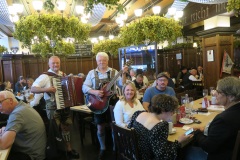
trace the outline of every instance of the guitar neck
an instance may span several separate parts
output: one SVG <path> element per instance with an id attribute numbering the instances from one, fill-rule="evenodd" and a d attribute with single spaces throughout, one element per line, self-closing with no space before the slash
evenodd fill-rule
<path id="1" fill-rule="evenodd" d="M 121 69 L 116 76 L 108 83 L 107 87 L 106 88 L 108 92 L 114 84 L 118 77 L 121 75 L 123 71 Z"/>

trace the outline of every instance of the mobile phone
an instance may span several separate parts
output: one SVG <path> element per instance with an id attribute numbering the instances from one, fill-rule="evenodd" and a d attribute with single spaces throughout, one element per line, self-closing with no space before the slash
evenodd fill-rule
<path id="1" fill-rule="evenodd" d="M 185 133 L 186 136 L 192 133 L 193 133 L 194 129 L 193 131 L 193 128 L 192 128 L 187 131 Z"/>

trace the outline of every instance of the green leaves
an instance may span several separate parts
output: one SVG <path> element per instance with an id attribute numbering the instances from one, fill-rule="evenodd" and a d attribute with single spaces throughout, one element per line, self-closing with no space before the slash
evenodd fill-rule
<path id="1" fill-rule="evenodd" d="M 237 16 L 237 18 L 240 11 L 240 0 L 228 0 L 227 7 L 227 11 L 230 12 L 233 10 L 234 12 L 235 10 L 235 16 Z"/>
<path id="2" fill-rule="evenodd" d="M 178 37 L 182 35 L 182 26 L 179 25 L 175 20 L 166 18 L 165 17 L 155 16 L 148 16 L 135 21 L 127 26 L 121 28 L 120 33 L 121 37 L 120 37 L 124 45 L 127 46 L 134 44 L 134 45 L 141 44 L 145 41 L 144 40 L 148 39 L 152 42 L 163 42 L 166 40 L 170 42 L 174 41 Z"/>
<path id="3" fill-rule="evenodd" d="M 56 46 L 53 48 L 50 47 L 49 41 L 45 41 L 45 42 L 33 44 L 32 47 L 32 52 L 38 55 L 40 55 L 44 57 L 48 57 L 50 55 L 54 55 L 65 56 L 69 54 L 74 54 L 75 52 L 75 48 L 74 44 L 70 43 L 67 43 L 63 41 L 58 41 L 56 42 Z"/>
<path id="4" fill-rule="evenodd" d="M 111 9 L 115 8 L 113 7 L 116 6 L 118 11 L 121 13 L 125 12 L 124 11 L 124 8 L 122 4 L 118 2 L 121 0 L 86 0 L 85 9 L 87 13 L 91 12 L 95 4 L 96 6 L 98 3 L 102 3 L 101 4 L 106 6 L 107 8 Z"/>
<path id="5" fill-rule="evenodd" d="M 41 44 L 50 43 L 48 43 L 48 39 L 53 40 L 57 41 L 56 42 L 60 41 L 64 38 L 68 38 L 69 37 L 74 38 L 76 43 L 80 43 L 83 42 L 88 39 L 91 28 L 91 26 L 87 24 L 84 24 L 78 20 L 78 18 L 73 16 L 68 18 L 53 14 L 44 14 L 40 15 L 34 14 L 35 15 L 31 15 L 24 17 L 22 17 L 20 21 L 16 24 L 15 28 L 15 32 L 13 34 L 14 37 L 23 43 L 22 47 L 30 48 L 32 44 L 32 40 L 36 37 L 37 37 L 37 41 Z M 46 54 L 42 52 L 46 52 L 49 53 L 47 47 L 43 47 L 42 51 L 38 52 L 38 53 L 43 54 Z M 60 51 L 57 46 L 56 51 Z M 74 52 L 70 53 L 73 54 Z"/>
<path id="6" fill-rule="evenodd" d="M 111 40 L 107 39 L 109 40 L 105 40 L 101 41 L 93 46 L 93 50 L 92 50 L 94 54 L 97 54 L 99 52 L 108 52 L 113 55 L 118 55 L 118 49 L 122 47 L 122 45 L 119 39 L 115 39 Z"/>
<path id="7" fill-rule="evenodd" d="M 7 51 L 7 47 L 6 49 L 5 47 L 0 45 L 0 53 L 4 53 L 2 52 Z"/>

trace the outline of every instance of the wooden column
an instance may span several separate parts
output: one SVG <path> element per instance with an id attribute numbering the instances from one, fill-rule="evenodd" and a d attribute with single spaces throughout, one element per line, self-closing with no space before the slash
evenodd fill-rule
<path id="1" fill-rule="evenodd" d="M 222 73 L 222 77 L 220 77 L 221 67 L 222 67 L 222 63 L 224 52 L 225 51 L 228 53 L 232 60 L 233 60 L 233 33 L 235 33 L 237 29 L 229 27 L 229 28 L 218 27 L 218 28 L 211 29 L 204 31 L 197 32 L 198 36 L 202 37 L 202 43 L 203 59 L 203 63 L 204 83 L 204 88 L 209 89 L 209 87 L 216 87 L 217 83 L 218 80 L 224 77 L 229 76 L 230 76 L 230 74 L 224 73 Z M 207 52 L 211 50 L 213 50 L 213 56 L 214 60 L 213 61 L 209 61 Z"/>

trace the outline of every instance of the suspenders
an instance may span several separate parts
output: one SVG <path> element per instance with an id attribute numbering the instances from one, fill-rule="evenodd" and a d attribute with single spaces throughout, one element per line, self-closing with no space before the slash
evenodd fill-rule
<path id="1" fill-rule="evenodd" d="M 112 71 L 109 70 L 107 73 L 108 74 L 108 78 L 104 79 L 99 79 L 98 72 L 94 69 L 95 83 L 95 89 L 98 89 L 99 88 L 99 84 L 103 82 L 104 81 L 110 81 L 115 75 L 115 69 L 112 69 Z"/>

